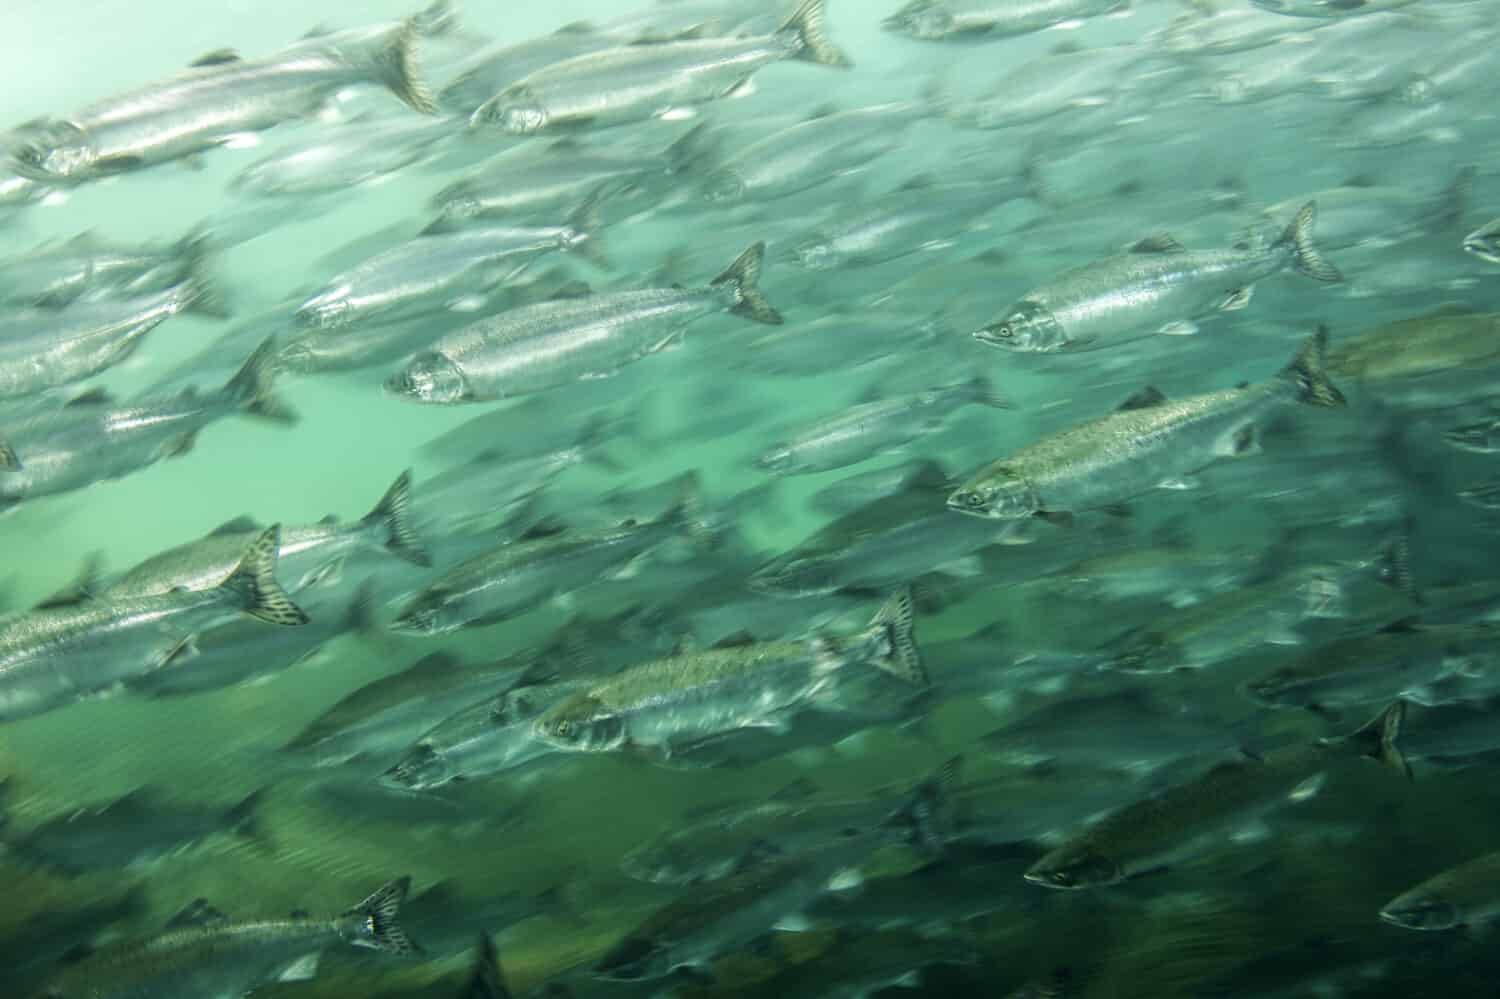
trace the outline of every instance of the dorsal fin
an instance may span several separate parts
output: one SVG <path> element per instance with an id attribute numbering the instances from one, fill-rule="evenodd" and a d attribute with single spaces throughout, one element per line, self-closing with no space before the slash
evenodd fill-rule
<path id="1" fill-rule="evenodd" d="M 931 173 L 920 173 L 911 177 L 898 187 L 897 191 L 910 191 L 927 189 L 936 185 L 940 181 Z"/>
<path id="2" fill-rule="evenodd" d="M 519 540 L 535 540 L 555 536 L 564 532 L 568 529 L 567 525 L 551 516 L 547 516 L 528 527 L 520 536 Z"/>
<path id="3" fill-rule="evenodd" d="M 237 50 L 230 48 L 221 48 L 203 54 L 189 63 L 189 68 L 198 68 L 223 65 L 243 60 Z"/>
<path id="4" fill-rule="evenodd" d="M 76 605 L 94 597 L 100 589 L 103 572 L 103 557 L 101 552 L 95 551 L 86 557 L 74 579 L 62 588 L 35 605 L 34 609 L 45 609 Z"/>
<path id="5" fill-rule="evenodd" d="M 594 32 L 598 29 L 590 22 L 585 20 L 577 20 L 564 25 L 556 30 L 553 34 L 560 35 L 568 35 L 589 34 Z"/>
<path id="6" fill-rule="evenodd" d="M 336 514 L 329 514 L 320 519 L 316 524 L 324 526 L 335 525 L 340 521 Z"/>
<path id="7" fill-rule="evenodd" d="M 1069 40 L 1058 43 L 1049 50 L 1049 54 L 1055 56 L 1077 54 L 1085 51 L 1085 47 L 1078 42 Z"/>
<path id="8" fill-rule="evenodd" d="M 251 515 L 245 514 L 227 521 L 213 529 L 208 536 L 218 536 L 258 532 L 264 529 L 263 525 L 259 524 Z"/>
<path id="9" fill-rule="evenodd" d="M 169 930 L 212 926 L 227 922 L 227 917 L 204 898 L 200 897 L 192 901 L 170 918 L 164 927 Z"/>
<path id="10" fill-rule="evenodd" d="M 813 121 L 830 116 L 839 112 L 840 108 L 835 104 L 831 103 L 827 103 L 814 108 L 806 117 L 805 121 Z"/>
<path id="11" fill-rule="evenodd" d="M 815 796 L 820 789 L 817 784 L 804 775 L 783 786 L 769 797 L 774 801 L 800 801 Z"/>
<path id="12" fill-rule="evenodd" d="M 1166 402 L 1166 397 L 1162 392 L 1153 386 L 1148 385 L 1137 391 L 1123 401 L 1117 408 L 1117 412 L 1122 412 L 1152 408 Z"/>
<path id="13" fill-rule="evenodd" d="M 112 404 L 115 400 L 107 390 L 101 387 L 93 387 L 72 398 L 65 403 L 65 407 L 100 405 Z"/>
<path id="14" fill-rule="evenodd" d="M 1185 247 L 1170 234 L 1162 233 L 1157 233 L 1146 237 L 1131 245 L 1128 252 L 1139 254 L 1157 254 L 1185 252 Z"/>
<path id="15" fill-rule="evenodd" d="M 746 629 L 741 629 L 716 641 L 710 648 L 721 649 L 743 647 L 755 644 L 758 639 Z"/>

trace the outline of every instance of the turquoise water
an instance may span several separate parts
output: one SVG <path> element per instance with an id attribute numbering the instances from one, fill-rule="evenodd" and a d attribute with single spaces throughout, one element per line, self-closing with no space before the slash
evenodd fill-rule
<path id="1" fill-rule="evenodd" d="M 363 578 L 377 579 L 373 627 L 338 635 L 304 661 L 222 690 L 163 699 L 104 689 L 38 716 L 0 722 L 7 839 L 148 784 L 175 804 L 227 806 L 263 787 L 259 839 L 217 833 L 152 862 L 78 875 L 0 853 L 13 887 L 0 911 L 0 952 L 17 955 L 19 996 L 50 978 L 52 958 L 75 945 L 143 938 L 200 896 L 238 920 L 339 911 L 394 876 L 410 875 L 415 893 L 451 880 L 454 923 L 511 893 L 548 902 L 516 905 L 500 931 L 502 962 L 517 994 L 563 975 L 577 993 L 823 995 L 895 955 L 892 975 L 961 953 L 968 963 L 928 975 L 925 994 L 1003 995 L 1069 965 L 1069 995 L 1408 995 L 1442 981 L 1445 995 L 1484 995 L 1495 962 L 1462 934 L 1417 934 L 1379 921 L 1380 906 L 1422 879 L 1494 849 L 1490 765 L 1427 767 L 1411 785 L 1351 766 L 1290 818 L 1233 826 L 1238 842 L 1194 852 L 1183 869 L 1091 892 L 1050 892 L 1022 881 L 1022 871 L 1099 808 L 1000 843 L 958 844 L 922 878 L 911 848 L 891 848 L 867 865 L 868 882 L 799 931 L 718 954 L 717 982 L 610 984 L 577 974 L 656 908 L 693 891 L 634 882 L 619 871 L 623 854 L 713 805 L 759 802 L 801 778 L 842 799 L 920 782 L 953 755 L 998 784 L 990 803 L 1026 816 L 1111 782 L 1141 799 L 1247 749 L 1344 733 L 1381 709 L 1373 702 L 1331 712 L 1270 711 L 1242 696 L 1245 681 L 1339 636 L 1373 633 L 1392 622 L 1485 628 L 1491 611 L 1446 595 L 1490 580 L 1493 511 L 1458 494 L 1493 481 L 1492 458 L 1445 446 L 1441 431 L 1494 418 L 1484 314 L 1497 310 L 1496 267 L 1461 248 L 1496 212 L 1494 75 L 1456 70 L 1495 30 L 1481 3 L 1414 3 L 1377 31 L 1378 13 L 1333 23 L 1259 13 L 1288 37 L 1269 47 L 1219 56 L 1172 56 L 1161 32 L 1187 9 L 1165 1 L 1013 38 L 923 43 L 881 30 L 889 5 L 832 0 L 827 31 L 853 69 L 780 62 L 755 73 L 753 93 L 613 129 L 584 129 L 547 155 L 653 156 L 703 120 L 722 158 L 819 111 L 912 101 L 914 122 L 893 151 L 794 195 L 722 207 L 702 198 L 714 157 L 675 173 L 631 213 L 603 208 L 610 270 L 559 253 L 533 264 L 528 277 L 557 266 L 596 292 L 706 283 L 755 240 L 769 245 L 760 287 L 792 332 L 843 315 L 846 334 L 931 323 L 933 336 L 801 374 L 757 368 L 765 328 L 720 315 L 695 322 L 678 345 L 617 372 L 545 392 L 546 416 L 502 417 L 446 453 L 423 445 L 484 412 L 530 414 L 525 401 L 425 407 L 381 390 L 399 360 L 341 373 L 280 375 L 276 390 L 300 415 L 294 428 L 230 416 L 205 429 L 190 452 L 82 490 L 25 500 L 3 516 L 5 609 L 20 612 L 67 584 L 96 553 L 108 577 L 241 515 L 286 526 L 360 518 L 403 469 L 412 469 L 414 522 L 440 562 L 423 572 L 376 553 L 352 558 L 326 590 L 293 595 L 314 616 L 342 613 Z M 591 633 L 592 661 L 706 648 L 743 628 L 762 641 L 861 627 L 899 579 L 856 580 L 840 600 L 784 600 L 752 619 L 749 591 L 714 587 L 790 550 L 833 520 L 814 494 L 869 469 L 932 458 L 953 477 L 1110 409 L 1148 383 L 1173 398 L 1270 378 L 1317 323 L 1327 323 L 1345 412 L 1297 414 L 1259 437 L 1255 452 L 1080 516 L 1071 529 L 1033 519 L 917 565 L 918 635 L 937 687 L 918 707 L 740 767 L 657 765 L 639 753 L 560 759 L 415 795 L 382 789 L 368 768 L 314 768 L 280 749 L 342 696 L 441 650 L 481 665 L 543 642 L 571 619 L 637 609 L 628 626 Z M 352 87 L 322 110 L 178 162 L 57 188 L 2 222 L 9 259 L 89 231 L 112 243 L 170 242 L 201 226 L 233 317 L 173 316 L 122 363 L 62 390 L 59 401 L 94 386 L 125 400 L 163 384 L 220 385 L 267 331 L 292 336 L 290 311 L 342 269 L 417 233 L 433 215 L 428 200 L 491 157 L 555 142 L 458 125 L 429 158 L 326 199 L 256 198 L 230 186 L 249 163 L 355 122 L 416 117 L 376 87 Z M 565 470 L 527 514 L 580 529 L 659 514 L 670 488 L 623 509 L 609 497 L 697 471 L 695 509 L 732 539 L 719 547 L 683 544 L 511 621 L 430 638 L 388 627 L 411 595 L 458 560 L 422 489 L 459 460 L 566 423 L 583 433 L 601 398 L 625 419 L 604 425 L 608 461 Z M 1286 272 L 1259 279 L 1247 308 L 1199 316 L 1196 336 L 1147 336 L 1111 349 L 1032 355 L 993 350 L 968 335 L 1056 276 L 1162 231 L 1195 250 L 1244 242 L 1270 206 L 1336 189 L 1320 206 L 1345 283 L 1325 287 Z M 317 25 L 339 29 L 409 16 L 407 3 L 44 4 L 20 0 L 0 13 L 6 122 L 58 116 L 175 72 L 208 51 L 272 54 Z M 1131 741 L 1100 774 L 1021 770 L 988 756 L 981 736 L 1070 698 L 1137 691 L 1180 712 L 1209 712 L 1222 737 L 1210 752 L 1171 749 L 1148 780 Z M 828 472 L 774 478 L 754 459 L 798 427 L 868 400 L 937 388 L 984 375 L 1009 408 L 960 407 L 917 441 Z M 1016 191 L 887 260 L 820 272 L 801 268 L 790 252 L 812 227 L 847 221 L 902 190 L 953 198 L 955 183 Z M 544 5 L 465 5 L 456 30 L 419 44 L 424 71 L 440 87 L 483 47 L 624 16 L 625 4 L 561 1 Z M 264 995 L 454 995 L 470 956 L 457 946 L 417 962 L 333 950 L 315 981 L 267 985 Z M 1179 635 L 1191 610 L 1253 583 L 1255 604 L 1191 670 L 1140 675 L 1095 668 L 1141 634 Z M 1463 347 L 1435 347 L 1427 380 L 1361 367 L 1338 351 L 1364 332 L 1442 309 L 1476 324 Z M 1299 572 L 1368 563 L 1402 537 L 1425 600 L 1349 576 L 1333 623 L 1305 609 Z M 1001 81 L 1017 103 L 1074 74 L 1081 89 L 1056 115 L 973 129 L 970 103 Z M 1107 571 L 1085 560 L 1160 554 L 1182 578 L 1159 593 L 1122 595 L 1090 584 Z M 1113 46 L 1137 60 L 1089 88 L 1078 63 L 1007 85 L 1004 74 L 1032 59 Z M 1351 40 L 1324 64 L 1263 68 L 1337 30 Z M 1255 572 L 1193 575 L 1177 556 L 1242 555 Z M 1492 668 L 1492 644 L 1465 631 L 1462 657 L 1481 678 Z M 1414 106 L 1434 111 L 1390 146 L 1375 131 Z M 873 924 L 846 913 L 907 905 L 930 916 Z M 971 656 L 994 677 L 952 679 Z M 470 319 L 512 303 L 493 293 Z M 257 316 L 266 326 L 218 339 Z"/>

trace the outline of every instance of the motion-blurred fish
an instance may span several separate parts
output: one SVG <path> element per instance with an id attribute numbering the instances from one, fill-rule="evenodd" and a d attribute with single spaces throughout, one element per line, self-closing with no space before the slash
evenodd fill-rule
<path id="1" fill-rule="evenodd" d="M 1500 264 L 1500 218 L 1468 234 L 1463 241 L 1463 250 L 1489 263 Z"/>
<path id="2" fill-rule="evenodd" d="M 0 622 L 0 719 L 11 719 L 41 713 L 170 664 L 189 647 L 193 634 L 240 611 L 272 625 L 301 625 L 308 617 L 286 596 L 274 577 L 279 528 L 273 526 L 254 539 L 231 574 L 214 588 L 198 591 L 174 591 L 161 595 L 119 600 L 86 599 L 75 605 L 33 611 Z"/>
<path id="3" fill-rule="evenodd" d="M 190 282 L 205 292 L 184 304 L 187 310 L 217 317 L 226 315 L 225 295 L 207 270 L 217 237 L 205 226 L 196 227 L 174 243 L 134 245 L 110 242 L 90 231 L 61 243 L 37 247 L 23 255 L 0 263 L 0 299 L 18 305 L 59 309 L 84 297 L 137 298 L 182 287 Z"/>
<path id="4" fill-rule="evenodd" d="M 1500 915 L 1500 852 L 1484 855 L 1437 874 L 1388 902 L 1378 913 L 1383 921 L 1406 929 L 1428 931 L 1448 930 L 1463 926 L 1480 927 Z"/>
<path id="5" fill-rule="evenodd" d="M 148 939 L 107 947 L 57 975 L 43 994 L 50 999 L 119 999 L 148 995 L 162 999 L 200 999 L 205 995 L 237 997 L 276 980 L 303 980 L 315 977 L 319 957 L 323 951 L 338 943 L 405 956 L 419 952 L 398 923 L 399 909 L 408 892 L 410 878 L 391 882 L 336 917 L 231 923 L 210 909 L 199 925 L 185 925 Z"/>
<path id="6" fill-rule="evenodd" d="M 1398 743 L 1406 704 L 1398 701 L 1354 734 L 1270 751 L 1260 756 L 1221 764 L 1194 780 L 1174 786 L 1115 811 L 1081 831 L 1031 866 L 1024 876 L 1033 883 L 1054 889 L 1086 889 L 1119 882 L 1197 853 L 1212 845 L 1213 838 L 1287 801 L 1301 801 L 1315 793 L 1321 772 L 1343 757 L 1367 756 L 1410 775 Z"/>
<path id="7" fill-rule="evenodd" d="M 994 37 L 1010 37 L 1081 22 L 1085 19 L 1128 9 L 1130 0 L 912 0 L 882 22 L 885 30 L 928 41 L 964 41 Z"/>
<path id="8" fill-rule="evenodd" d="M 516 82 L 480 106 L 470 119 L 478 126 L 495 126 L 513 134 L 533 134 L 551 130 L 614 125 L 664 116 L 671 112 L 735 94 L 759 68 L 781 60 L 796 59 L 837 67 L 849 66 L 849 58 L 827 40 L 823 23 L 824 0 L 805 0 L 783 26 L 771 35 L 741 39 L 716 39 L 627 46 L 601 51 L 550 65 Z"/>

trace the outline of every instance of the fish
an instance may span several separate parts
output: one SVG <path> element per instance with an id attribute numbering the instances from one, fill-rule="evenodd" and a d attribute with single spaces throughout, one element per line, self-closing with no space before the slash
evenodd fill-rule
<path id="1" fill-rule="evenodd" d="M 469 120 L 476 127 L 492 127 L 517 135 L 603 127 L 668 116 L 670 112 L 730 96 L 741 90 L 758 70 L 777 61 L 795 59 L 840 68 L 851 66 L 850 58 L 829 41 L 824 30 L 824 0 L 804 0 L 774 34 L 742 39 L 712 39 L 617 47 L 553 63 L 517 81 L 478 107 Z"/>
<path id="2" fill-rule="evenodd" d="M 267 624 L 287 626 L 306 624 L 307 616 L 284 592 L 274 576 L 280 528 L 273 524 L 248 544 L 234 570 L 218 585 L 202 591 L 177 591 L 131 599 L 85 599 L 72 605 L 36 610 L 0 621 L 0 721 L 40 714 L 157 669 L 169 667 L 191 646 L 192 635 L 241 611 Z"/>
<path id="3" fill-rule="evenodd" d="M 317 109 L 338 89 L 362 82 L 381 84 L 417 111 L 431 113 L 436 109 L 425 81 L 418 74 L 415 47 L 420 34 L 416 23 L 408 22 L 363 36 L 358 33 L 312 39 L 262 59 L 246 60 L 233 53 L 212 53 L 182 75 L 97 102 L 65 117 L 45 118 L 21 127 L 22 140 L 11 152 L 12 163 L 22 175 L 53 185 L 74 185 L 200 154 L 230 140 L 234 135 L 266 129 Z"/>
<path id="4" fill-rule="evenodd" d="M 1495 885 L 1500 873 L 1500 853 L 1488 853 L 1439 873 L 1397 896 L 1381 908 L 1379 915 L 1382 921 L 1404 929 L 1423 931 L 1444 931 L 1464 926 L 1481 927 L 1500 914 L 1500 892 Z"/>
<path id="5" fill-rule="evenodd" d="M 804 640 L 735 644 L 646 662 L 590 684 L 559 700 L 531 722 L 535 738 L 559 751 L 596 754 L 629 748 L 651 751 L 665 759 L 693 751 L 694 745 L 749 728 L 785 731 L 791 714 L 826 703 L 837 713 L 841 682 L 847 667 L 870 667 L 920 689 L 927 684 L 913 630 L 913 610 L 909 593 L 899 591 L 884 603 L 864 631 L 843 640 L 820 635 Z"/>
<path id="6" fill-rule="evenodd" d="M 644 523 L 626 521 L 614 527 L 596 530 L 563 530 L 559 532 L 534 532 L 533 536 L 489 549 L 441 573 L 403 607 L 391 627 L 398 632 L 430 636 L 497 623 L 551 600 L 555 600 L 598 581 L 604 574 L 623 571 L 627 565 L 674 537 L 691 535 L 695 530 L 690 517 L 691 499 L 684 497 L 656 518 Z"/>
<path id="7" fill-rule="evenodd" d="M 83 804 L 61 817 L 38 824 L 21 836 L 5 838 L 6 849 L 21 857 L 73 875 L 91 871 L 125 869 L 157 861 L 223 832 L 253 842 L 263 841 L 265 833 L 258 813 L 266 790 L 259 789 L 226 809 L 180 802 L 163 789 L 146 784 L 108 802 Z"/>
<path id="8" fill-rule="evenodd" d="M 779 325 L 783 319 L 757 287 L 765 246 L 758 242 L 742 252 L 728 268 L 705 287 L 694 289 L 653 289 L 592 295 L 573 300 L 538 303 L 482 320 L 438 340 L 385 382 L 386 392 L 409 401 L 443 404 L 482 402 L 553 389 L 579 380 L 609 376 L 630 363 L 668 348 L 681 339 L 686 325 L 716 312 L 728 312 L 759 323 Z"/>
<path id="9" fill-rule="evenodd" d="M 712 204 L 721 205 L 752 201 L 769 201 L 806 191 L 837 177 L 844 176 L 864 168 L 903 145 L 912 126 L 933 116 L 931 108 L 920 102 L 875 105 L 845 110 L 822 109 L 803 121 L 751 143 L 708 173 L 701 182 L 705 199 Z"/>
<path id="10" fill-rule="evenodd" d="M 217 246 L 214 233 L 206 223 L 201 223 L 173 243 L 133 245 L 108 241 L 91 230 L 60 243 L 49 243 L 0 264 L 0 299 L 18 306 L 58 310 L 87 298 L 141 300 L 160 292 L 191 289 L 198 291 L 182 304 L 183 310 L 215 318 L 228 316 L 228 296 L 209 269 Z"/>
<path id="11" fill-rule="evenodd" d="M 1318 206 L 1317 234 L 1320 247 L 1338 249 L 1365 243 L 1389 244 L 1443 230 L 1455 224 L 1463 217 L 1475 173 L 1471 166 L 1460 170 L 1449 185 L 1437 191 L 1414 193 L 1403 187 L 1370 184 L 1363 178 L 1354 178 L 1351 183 L 1274 204 L 1264 209 L 1262 214 L 1269 220 L 1283 218 L 1295 212 L 1300 204 L 1311 201 Z"/>
<path id="12" fill-rule="evenodd" d="M 193 278 L 167 291 L 117 302 L 79 303 L 62 310 L 26 309 L 0 315 L 0 399 L 30 396 L 65 386 L 101 373 L 131 356 L 148 333 L 167 320 L 213 298 L 215 290 L 200 279 Z"/>
<path id="13" fill-rule="evenodd" d="M 450 120 L 415 119 L 371 120 L 361 117 L 314 141 L 290 146 L 248 165 L 229 181 L 229 188 L 238 195 L 259 198 L 303 198 L 345 192 L 359 185 L 373 183 L 438 154 L 446 141 L 462 133 L 458 125 Z"/>
<path id="14" fill-rule="evenodd" d="M 447 309 L 462 313 L 482 308 L 478 295 L 507 281 L 548 252 L 574 251 L 596 262 L 606 261 L 594 219 L 594 202 L 588 200 L 563 225 L 547 227 L 492 226 L 421 236 L 390 249 L 331 279 L 325 287 L 298 306 L 295 315 L 300 326 L 324 330 L 418 318 Z"/>
<path id="15" fill-rule="evenodd" d="M 272 392 L 276 343 L 274 337 L 263 342 L 220 389 L 203 395 L 190 388 L 172 396 L 148 397 L 123 405 L 104 392 L 86 391 L 58 409 L 45 411 L 7 426 L 0 442 L 0 508 L 11 507 L 28 499 L 70 491 L 135 472 L 163 459 L 190 452 L 203 428 L 227 416 L 242 412 L 281 424 L 294 423 L 296 414 Z"/>
<path id="16" fill-rule="evenodd" d="M 996 519 L 1015 519 L 1097 508 L 1131 499 L 1164 482 L 1188 475 L 1223 457 L 1241 456 L 1254 450 L 1256 426 L 1271 411 L 1291 402 L 1324 408 L 1345 406 L 1345 397 L 1324 373 L 1327 329 L 1323 328 L 1303 342 L 1294 358 L 1276 377 L 1258 384 L 1190 397 L 1172 403 L 1153 391 L 1132 398 L 1113 413 L 1044 438 L 984 467 L 948 496 L 948 508 L 968 515 Z"/>
<path id="17" fill-rule="evenodd" d="M 1488 263 L 1500 264 L 1500 218 L 1475 230 L 1464 237 L 1462 247 L 1468 253 Z"/>
<path id="18" fill-rule="evenodd" d="M 431 556 L 410 523 L 411 474 L 408 469 L 396 478 L 370 512 L 354 523 L 341 523 L 333 515 L 315 524 L 279 528 L 278 571 L 293 582 L 288 589 L 295 594 L 330 578 L 352 552 L 365 548 L 383 551 L 418 566 L 431 567 Z M 100 595 L 110 599 L 126 599 L 165 594 L 177 590 L 204 590 L 218 585 L 232 572 L 245 545 L 265 529 L 246 514 L 221 525 L 204 538 L 160 552 L 108 582 Z"/>
<path id="19" fill-rule="evenodd" d="M 478 936 L 474 964 L 467 982 L 458 993 L 458 999 L 510 999 L 514 995 L 508 988 L 499 962 L 498 953 L 493 937 L 487 932 L 481 932 Z"/>
<path id="20" fill-rule="evenodd" d="M 1306 203 L 1276 241 L 1261 249 L 1188 251 L 1169 236 L 1150 237 L 1133 247 L 1133 252 L 1078 267 L 1027 293 L 998 319 L 975 330 L 973 336 L 985 345 L 1018 352 L 1049 352 L 1099 349 L 1151 333 L 1188 334 L 1196 331 L 1193 321 L 1217 311 L 1236 310 L 1247 305 L 1254 282 L 1289 268 L 1318 281 L 1332 284 L 1343 279 L 1339 271 L 1323 257 L 1312 240 L 1317 203 Z"/>
<path id="21" fill-rule="evenodd" d="M 151 938 L 117 944 L 100 950 L 55 977 L 42 994 L 49 999 L 114 999 L 147 994 L 165 999 L 187 999 L 208 994 L 234 998 L 277 980 L 303 980 L 314 977 L 321 952 L 338 943 L 399 956 L 411 956 L 420 952 L 399 923 L 400 908 L 410 888 L 409 877 L 390 882 L 338 916 L 232 923 L 210 908 L 207 919 L 196 925 L 189 923 Z"/>
<path id="22" fill-rule="evenodd" d="M 881 23 L 886 31 L 925 41 L 965 41 L 1018 36 L 1058 26 L 1076 24 L 1086 19 L 1129 9 L 1129 0 L 1042 0 L 1038 2 L 1016 2 L 1012 0 L 911 0 Z"/>
<path id="23" fill-rule="evenodd" d="M 1406 703 L 1398 700 L 1353 734 L 1270 750 L 1260 756 L 1219 764 L 1201 776 L 1120 808 L 1074 834 L 1027 869 L 1024 879 L 1036 885 L 1059 890 L 1083 890 L 1121 882 L 1201 851 L 1213 836 L 1288 801 L 1304 800 L 1316 792 L 1320 773 L 1341 758 L 1367 756 L 1410 778 L 1410 770 L 1399 744 Z"/>
<path id="24" fill-rule="evenodd" d="M 851 406 L 832 417 L 809 424 L 789 438 L 766 451 L 755 461 L 760 468 L 777 475 L 795 475 L 824 472 L 863 462 L 879 454 L 902 448 L 942 428 L 945 419 L 962 406 L 973 404 L 996 409 L 1009 408 L 1014 404 L 993 389 L 987 376 L 979 375 L 967 381 L 941 386 L 918 393 L 875 398 Z"/>

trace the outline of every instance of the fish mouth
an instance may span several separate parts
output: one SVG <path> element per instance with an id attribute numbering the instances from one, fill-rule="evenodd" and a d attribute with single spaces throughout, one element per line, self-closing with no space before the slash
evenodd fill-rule
<path id="1" fill-rule="evenodd" d="M 1500 264 L 1500 244 L 1484 239 L 1477 239 L 1472 237 L 1464 240 L 1463 249 L 1470 254 L 1486 262 L 1493 264 Z"/>

